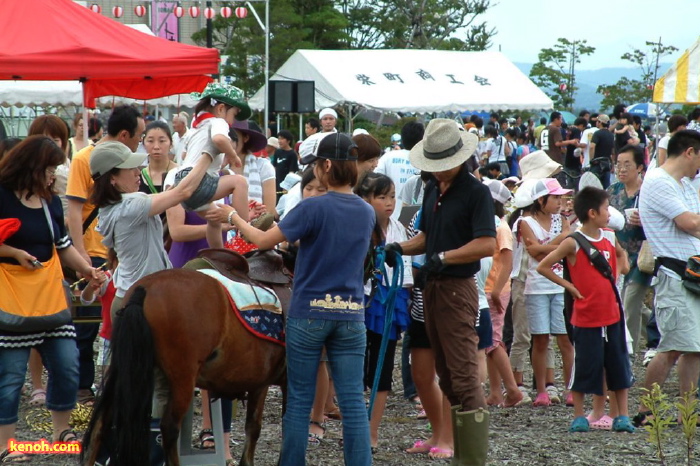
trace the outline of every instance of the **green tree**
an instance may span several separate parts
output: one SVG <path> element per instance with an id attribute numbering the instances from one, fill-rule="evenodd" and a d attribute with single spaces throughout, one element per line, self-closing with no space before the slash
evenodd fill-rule
<path id="1" fill-rule="evenodd" d="M 575 77 L 575 66 L 581 63 L 581 57 L 590 55 L 595 51 L 594 47 L 586 45 L 587 40 L 577 40 L 571 41 L 565 38 L 559 38 L 557 43 L 551 48 L 543 48 L 538 55 L 538 62 L 531 68 L 530 77 L 534 83 L 552 98 L 555 108 L 572 111 L 574 102 L 574 95 L 577 89 Z"/>
<path id="2" fill-rule="evenodd" d="M 658 42 L 645 41 L 646 50 L 635 49 L 622 55 L 621 59 L 635 64 L 640 71 L 640 79 L 631 79 L 627 77 L 623 77 L 614 84 L 610 85 L 599 85 L 596 92 L 604 96 L 601 102 L 601 110 L 609 109 L 622 102 L 630 103 L 643 102 L 651 102 L 653 94 L 653 87 L 658 76 L 659 64 L 659 59 L 673 53 L 678 50 L 675 46 L 662 44 L 661 37 Z"/>
<path id="3" fill-rule="evenodd" d="M 340 0 L 336 2 L 348 20 L 349 48 L 395 48 L 459 50 L 486 50 L 491 44 L 491 39 L 496 33 L 495 28 L 489 28 L 485 22 L 478 22 L 479 16 L 484 14 L 492 4 L 490 0 Z"/>
<path id="4" fill-rule="evenodd" d="M 270 73 L 274 73 L 297 49 L 340 49 L 347 48 L 348 39 L 346 33 L 347 21 L 339 11 L 335 9 L 332 0 L 275 0 L 270 6 Z M 222 74 L 233 77 L 233 83 L 244 90 L 249 96 L 256 92 L 264 83 L 264 66 L 265 34 L 251 11 L 246 19 L 216 17 L 213 21 L 213 46 L 219 49 L 221 55 L 229 56 L 227 62 L 223 64 Z M 199 45 L 206 45 L 206 28 L 193 34 L 192 39 Z M 260 17 L 264 22 L 264 10 L 261 3 L 253 3 Z M 228 2 L 216 2 L 218 7 L 228 4 Z"/>

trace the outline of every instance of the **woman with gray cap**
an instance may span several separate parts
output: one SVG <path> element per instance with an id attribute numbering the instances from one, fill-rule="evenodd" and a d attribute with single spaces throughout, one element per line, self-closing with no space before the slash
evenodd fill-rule
<path id="1" fill-rule="evenodd" d="M 122 301 L 127 291 L 136 281 L 145 276 L 172 267 L 163 243 L 162 221 L 159 216 L 167 209 L 189 198 L 200 183 L 208 167 L 208 160 L 204 157 L 176 187 L 161 193 L 149 194 L 139 192 L 140 178 L 139 167 L 145 162 L 146 154 L 134 154 L 127 146 L 118 142 L 105 142 L 96 146 L 90 158 L 90 169 L 95 183 L 92 189 L 91 200 L 99 209 L 98 220 L 98 229 L 103 236 L 103 245 L 115 250 L 120 263 L 113 277 L 116 292 L 111 311 L 114 320 L 116 310 L 122 308 Z"/>
<path id="2" fill-rule="evenodd" d="M 293 294 L 286 326 L 288 401 L 283 421 L 283 439 L 280 466 L 304 466 L 309 430 L 311 409 L 314 399 L 317 373 L 322 349 L 325 345 L 343 419 L 343 445 L 345 464 L 363 466 L 371 464 L 369 425 L 363 394 L 363 372 L 365 348 L 364 299 L 363 281 L 364 263 L 370 244 L 370 236 L 375 224 L 375 211 L 352 191 L 357 181 L 357 148 L 347 135 L 336 133 L 326 137 L 319 143 L 317 152 L 304 158 L 301 163 L 312 164 L 316 177 L 329 188 L 326 195 L 304 199 L 276 226 L 265 232 L 252 227 L 239 217 L 231 206 L 222 206 L 209 212 L 206 218 L 234 224 L 248 238 L 262 249 L 269 249 L 283 241 L 300 242 L 295 271 Z M 352 228 L 348 227 L 348 219 L 352 219 Z"/>

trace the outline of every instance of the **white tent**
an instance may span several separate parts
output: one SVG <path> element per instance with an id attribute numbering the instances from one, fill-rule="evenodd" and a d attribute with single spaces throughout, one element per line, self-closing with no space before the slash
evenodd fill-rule
<path id="1" fill-rule="evenodd" d="M 284 64 L 270 80 L 303 80 L 316 81 L 315 109 L 343 105 L 354 105 L 384 112 L 412 112 L 416 113 L 507 110 L 541 110 L 553 108 L 552 100 L 500 52 L 472 52 L 421 50 L 351 50 L 347 51 L 297 50 Z M 264 86 L 248 101 L 252 108 L 259 109 L 264 108 Z"/>
<path id="2" fill-rule="evenodd" d="M 74 81 L 0 81 L 0 107 L 20 106 L 82 106 L 83 99 L 81 83 Z M 193 99 L 187 94 L 171 96 L 148 100 L 148 104 L 166 107 L 195 107 L 197 99 Z M 111 106 L 113 102 L 117 104 L 141 104 L 144 100 L 136 100 L 124 97 L 102 97 L 97 99 L 98 104 L 102 106 Z"/>
<path id="3" fill-rule="evenodd" d="M 653 102 L 660 103 L 700 103 L 700 38 L 690 48 L 686 50 L 671 68 L 655 83 L 653 95 Z"/>

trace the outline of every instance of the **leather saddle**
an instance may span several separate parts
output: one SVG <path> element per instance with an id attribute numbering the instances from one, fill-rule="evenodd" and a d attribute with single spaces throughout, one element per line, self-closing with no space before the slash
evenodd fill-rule
<path id="1" fill-rule="evenodd" d="M 197 257 L 204 260 L 223 275 L 235 281 L 239 281 L 246 277 L 254 281 L 271 285 L 291 285 L 292 279 L 291 273 L 285 268 L 282 256 L 278 253 L 272 250 L 252 252 L 246 257 L 227 249 L 209 249 L 200 250 Z"/>
<path id="2" fill-rule="evenodd" d="M 248 274 L 252 279 L 266 283 L 281 285 L 290 285 L 292 281 L 292 276 L 285 266 L 281 254 L 273 250 L 267 250 L 263 251 L 257 250 L 249 253 L 245 256 L 247 260 L 249 268 Z"/>

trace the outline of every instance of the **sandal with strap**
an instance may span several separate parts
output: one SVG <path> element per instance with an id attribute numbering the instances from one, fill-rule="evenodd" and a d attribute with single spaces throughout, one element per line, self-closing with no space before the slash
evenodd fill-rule
<path id="1" fill-rule="evenodd" d="M 322 423 L 315 421 L 310 421 L 310 425 L 316 426 L 323 430 L 321 434 L 313 433 L 309 432 L 308 437 L 308 448 L 315 448 L 321 445 L 321 444 L 326 432 L 326 427 Z"/>
<path id="2" fill-rule="evenodd" d="M 32 390 L 30 400 L 28 403 L 29 405 L 34 407 L 41 406 L 45 405 L 46 401 L 46 391 L 42 388 Z"/>
<path id="3" fill-rule="evenodd" d="M 416 454 L 429 453 L 435 446 L 428 443 L 427 444 L 427 440 L 417 440 L 412 447 L 405 450 L 406 453 L 412 454 Z"/>
<path id="4" fill-rule="evenodd" d="M 58 441 L 61 442 L 74 443 L 78 443 L 80 442 L 77 434 L 74 430 L 70 429 L 66 429 L 59 434 Z"/>
<path id="5" fill-rule="evenodd" d="M 200 431 L 198 436 L 199 440 L 199 448 L 203 450 L 211 449 L 215 449 L 215 438 L 213 434 L 213 429 L 204 429 Z"/>
<path id="6" fill-rule="evenodd" d="M 430 449 L 430 450 L 428 455 L 430 459 L 448 459 L 453 458 L 454 454 L 453 449 L 434 447 Z"/>
<path id="7" fill-rule="evenodd" d="M 0 463 L 5 464 L 19 463 L 23 463 L 31 461 L 31 457 L 24 453 L 10 452 L 9 450 L 5 449 L 0 454 Z"/>

